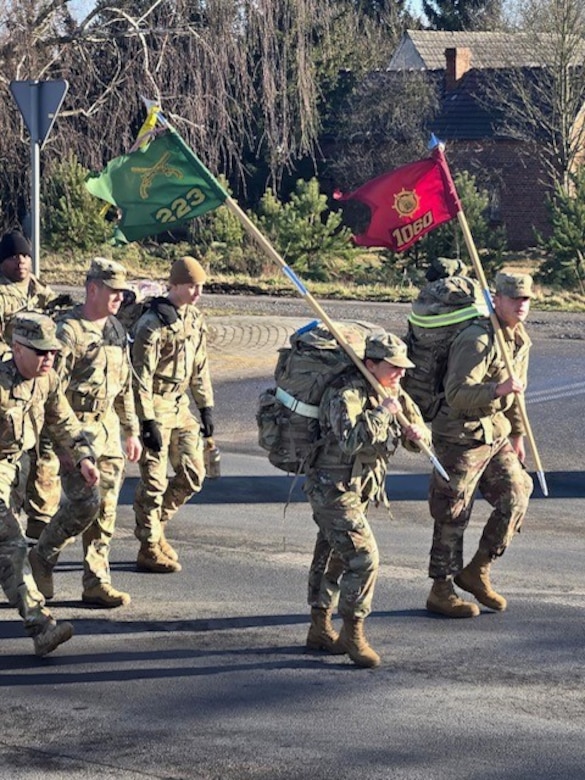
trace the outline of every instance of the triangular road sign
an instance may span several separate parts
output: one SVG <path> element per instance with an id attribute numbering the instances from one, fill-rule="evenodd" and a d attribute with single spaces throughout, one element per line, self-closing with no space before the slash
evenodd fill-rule
<path id="1" fill-rule="evenodd" d="M 67 80 L 53 80 L 51 81 L 10 81 L 10 89 L 22 115 L 33 142 L 42 145 L 49 134 L 69 86 Z"/>

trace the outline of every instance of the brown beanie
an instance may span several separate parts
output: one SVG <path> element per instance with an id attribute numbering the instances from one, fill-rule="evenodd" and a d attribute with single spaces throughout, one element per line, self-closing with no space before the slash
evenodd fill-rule
<path id="1" fill-rule="evenodd" d="M 184 256 L 175 261 L 171 268 L 169 280 L 169 284 L 173 285 L 188 284 L 203 284 L 206 280 L 207 276 L 201 265 L 195 258 L 188 256 Z"/>

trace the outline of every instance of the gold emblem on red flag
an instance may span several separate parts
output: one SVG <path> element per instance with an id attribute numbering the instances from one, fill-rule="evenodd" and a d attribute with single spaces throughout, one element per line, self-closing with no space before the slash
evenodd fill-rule
<path id="1" fill-rule="evenodd" d="M 402 189 L 401 191 L 394 195 L 394 202 L 393 207 L 394 209 L 400 217 L 407 218 L 413 216 L 418 210 L 420 204 L 420 200 L 415 190 L 410 190 Z"/>

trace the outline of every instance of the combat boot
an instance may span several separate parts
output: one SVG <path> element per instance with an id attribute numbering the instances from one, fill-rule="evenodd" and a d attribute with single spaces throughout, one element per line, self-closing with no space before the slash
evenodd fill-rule
<path id="1" fill-rule="evenodd" d="M 474 595 L 479 602 L 491 609 L 497 611 L 503 611 L 507 608 L 507 603 L 506 599 L 495 591 L 491 584 L 489 575 L 491 566 L 491 560 L 488 554 L 478 551 L 467 566 L 454 578 L 455 583 L 464 590 Z"/>
<path id="2" fill-rule="evenodd" d="M 441 614 L 448 617 L 457 618 L 466 618 L 479 616 L 480 612 L 479 607 L 473 603 L 465 601 L 458 596 L 455 591 L 451 579 L 439 580 L 434 580 L 425 608 L 431 612 Z"/>
<path id="3" fill-rule="evenodd" d="M 50 653 L 54 650 L 61 644 L 69 640 L 73 634 L 73 627 L 71 623 L 67 622 L 58 623 L 53 620 L 49 620 L 40 633 L 33 637 L 35 655 L 41 657 Z"/>
<path id="4" fill-rule="evenodd" d="M 333 654 L 343 654 L 347 651 L 340 647 L 338 640 L 339 636 L 332 626 L 331 619 L 332 615 L 331 611 L 323 608 L 311 608 L 311 623 L 307 637 L 306 643 L 306 647 L 311 650 L 320 650 L 329 652 Z"/>
<path id="5" fill-rule="evenodd" d="M 166 538 L 164 530 L 164 525 L 161 525 L 161 536 L 158 544 L 163 555 L 170 559 L 172 561 L 178 561 L 179 557 L 175 549 L 171 545 Z"/>
<path id="6" fill-rule="evenodd" d="M 381 662 L 380 657 L 368 643 L 365 637 L 363 628 L 364 620 L 360 618 L 348 618 L 344 617 L 342 627 L 339 634 L 338 643 L 339 649 L 347 652 L 352 661 L 358 666 L 365 668 L 373 668 L 379 666 Z"/>
<path id="7" fill-rule="evenodd" d="M 165 556 L 162 552 L 158 544 L 146 543 L 142 543 L 137 558 L 137 570 L 142 572 L 165 573 L 172 573 L 181 571 L 182 567 L 177 561 L 173 561 Z"/>
<path id="8" fill-rule="evenodd" d="M 113 587 L 110 583 L 101 582 L 92 587 L 84 589 L 82 596 L 82 601 L 89 604 L 110 608 L 128 605 L 131 601 L 131 597 L 128 593 L 119 591 Z"/>
<path id="9" fill-rule="evenodd" d="M 52 564 L 40 556 L 35 545 L 29 552 L 29 561 L 34 579 L 38 589 L 45 599 L 49 600 L 54 597 L 53 564 Z"/>

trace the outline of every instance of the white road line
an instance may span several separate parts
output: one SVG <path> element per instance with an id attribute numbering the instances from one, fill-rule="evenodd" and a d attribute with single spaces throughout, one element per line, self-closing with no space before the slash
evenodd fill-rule
<path id="1" fill-rule="evenodd" d="M 537 391 L 529 391 L 526 395 L 526 402 L 529 404 L 541 403 L 553 400 L 585 394 L 585 382 L 579 382 L 555 388 Z"/>

